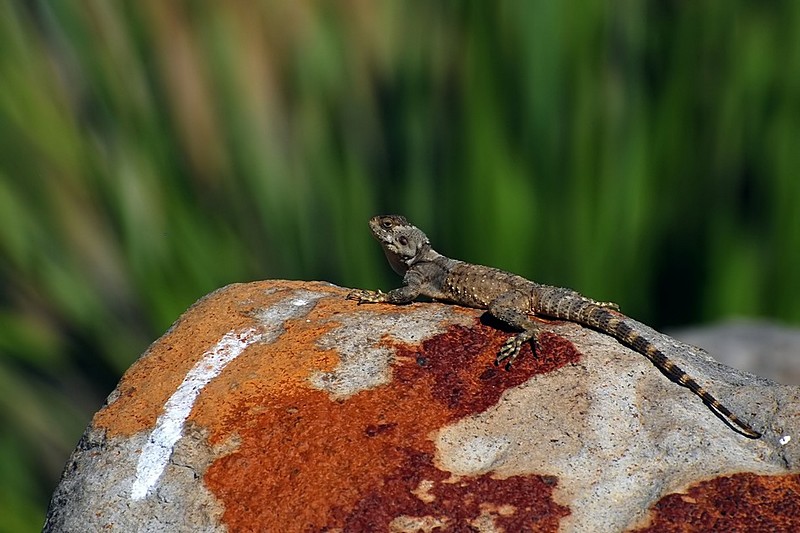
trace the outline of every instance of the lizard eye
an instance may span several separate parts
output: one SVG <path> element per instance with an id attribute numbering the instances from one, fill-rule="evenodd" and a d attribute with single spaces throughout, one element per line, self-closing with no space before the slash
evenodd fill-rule
<path id="1" fill-rule="evenodd" d="M 398 240 L 400 244 L 404 246 L 408 244 L 408 238 L 404 236 L 400 236 Z"/>
<path id="2" fill-rule="evenodd" d="M 381 222 L 381 226 L 386 229 L 388 229 L 392 227 L 392 223 L 391 221 L 387 219 L 388 220 L 384 220 Z"/>

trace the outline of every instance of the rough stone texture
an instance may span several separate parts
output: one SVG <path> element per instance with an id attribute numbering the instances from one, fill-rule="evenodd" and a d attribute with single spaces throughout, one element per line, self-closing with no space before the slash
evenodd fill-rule
<path id="1" fill-rule="evenodd" d="M 754 441 L 733 432 L 690 392 L 666 379 L 649 361 L 609 337 L 571 323 L 545 322 L 536 359 L 526 345 L 520 361 L 510 373 L 493 366 L 494 355 L 510 333 L 480 311 L 435 303 L 359 306 L 343 298 L 348 291 L 325 283 L 261 282 L 225 287 L 198 302 L 130 368 L 91 423 L 69 462 L 49 508 L 45 531 L 431 531 L 438 527 L 449 531 L 620 531 L 645 527 L 649 531 L 800 530 L 799 390 L 722 366 L 698 349 L 658 335 L 656 343 L 730 408 L 765 434 Z"/>

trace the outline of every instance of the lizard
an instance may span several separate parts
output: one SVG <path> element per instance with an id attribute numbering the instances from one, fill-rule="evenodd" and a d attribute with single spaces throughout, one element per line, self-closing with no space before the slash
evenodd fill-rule
<path id="1" fill-rule="evenodd" d="M 354 289 L 346 298 L 362 303 L 408 304 L 421 295 L 436 300 L 484 310 L 518 332 L 504 343 L 497 354 L 495 365 L 504 363 L 508 371 L 526 342 L 530 342 L 535 355 L 538 326 L 531 318 L 536 315 L 578 323 L 609 335 L 643 355 L 671 380 L 687 388 L 699 397 L 711 411 L 739 433 L 755 440 L 762 435 L 734 414 L 696 381 L 678 366 L 643 333 L 637 323 L 620 312 L 617 304 L 592 300 L 571 289 L 540 284 L 509 272 L 487 266 L 472 264 L 449 258 L 435 251 L 425 233 L 401 215 L 379 215 L 370 219 L 369 224 L 373 236 L 378 240 L 392 269 L 403 278 L 403 285 L 388 292 Z"/>

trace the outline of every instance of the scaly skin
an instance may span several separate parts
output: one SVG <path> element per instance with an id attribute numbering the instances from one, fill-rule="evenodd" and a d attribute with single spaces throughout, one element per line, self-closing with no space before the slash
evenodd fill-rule
<path id="1" fill-rule="evenodd" d="M 718 416 L 729 423 L 733 429 L 750 438 L 758 438 L 762 435 L 735 415 L 673 362 L 638 330 L 637 323 L 620 313 L 615 303 L 593 301 L 569 289 L 538 284 L 519 276 L 494 268 L 471 264 L 445 257 L 433 250 L 426 235 L 400 215 L 373 216 L 369 224 L 375 238 L 379 241 L 392 268 L 403 277 L 403 286 L 388 292 L 361 290 L 352 291 L 347 297 L 362 303 L 379 303 L 406 304 L 420 296 L 485 310 L 520 332 L 508 339 L 498 352 L 496 365 L 505 361 L 507 370 L 519 354 L 523 343 L 531 341 L 535 349 L 538 326 L 530 319 L 531 315 L 538 315 L 575 322 L 590 327 L 614 337 L 646 357 L 672 380 L 694 392 Z"/>

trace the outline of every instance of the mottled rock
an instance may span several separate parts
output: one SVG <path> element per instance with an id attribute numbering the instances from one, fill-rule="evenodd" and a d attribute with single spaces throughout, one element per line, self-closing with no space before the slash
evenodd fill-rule
<path id="1" fill-rule="evenodd" d="M 429 531 L 433 530 L 522 531 L 621 531 L 633 528 L 682 531 L 758 527 L 800 529 L 800 512 L 794 496 L 800 483 L 799 390 L 717 364 L 701 350 L 653 333 L 656 344 L 730 408 L 765 435 L 751 441 L 732 430 L 688 390 L 669 381 L 649 361 L 609 337 L 571 323 L 545 322 L 536 358 L 527 345 L 517 365 L 509 372 L 493 366 L 494 355 L 510 333 L 480 311 L 436 303 L 361 305 L 343 299 L 348 291 L 325 283 L 263 282 L 225 287 L 198 302 L 130 368 L 91 423 L 68 463 L 49 510 L 45 531 Z"/>

